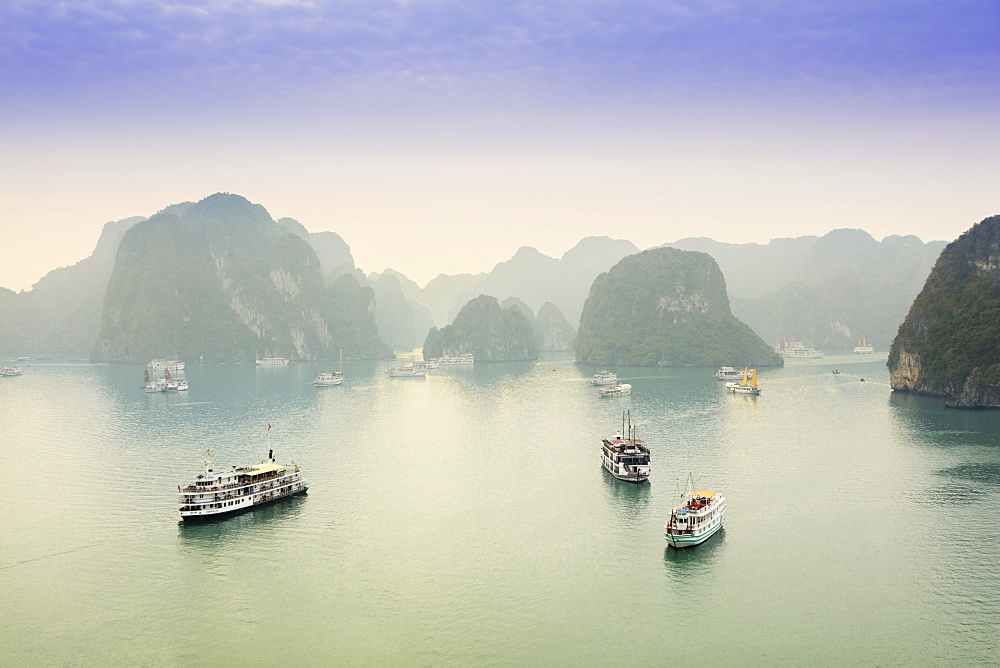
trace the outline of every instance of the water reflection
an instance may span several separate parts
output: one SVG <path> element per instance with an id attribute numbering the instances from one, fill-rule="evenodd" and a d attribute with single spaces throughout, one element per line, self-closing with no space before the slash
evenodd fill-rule
<path id="1" fill-rule="evenodd" d="M 944 410 L 942 399 L 933 398 L 902 392 L 891 392 L 888 402 L 893 409 L 892 414 L 903 429 L 907 431 L 915 441 L 941 446 L 959 445 L 965 447 L 972 445 L 983 446 L 1000 446 L 1000 411 L 966 410 Z"/>
<path id="2" fill-rule="evenodd" d="M 724 527 L 704 543 L 696 546 L 679 549 L 668 546 L 664 548 L 664 563 L 667 568 L 668 575 L 680 582 L 689 581 L 693 578 L 701 577 L 709 573 L 724 553 L 725 545 L 726 531 Z"/>
<path id="3" fill-rule="evenodd" d="M 619 510 L 623 518 L 631 518 L 644 516 L 651 499 L 651 486 L 650 482 L 637 483 L 621 481 L 617 479 L 602 466 L 601 472 L 608 498 Z"/>
<path id="4" fill-rule="evenodd" d="M 971 505 L 988 500 L 989 495 L 984 491 L 964 486 L 957 487 L 953 485 L 947 485 L 934 488 L 921 490 L 914 498 L 915 503 L 948 508 Z"/>
<path id="5" fill-rule="evenodd" d="M 946 469 L 940 470 L 939 474 L 959 479 L 983 484 L 996 485 L 1000 484 L 1000 462 L 992 462 L 988 463 L 966 463 Z"/>
<path id="6" fill-rule="evenodd" d="M 522 362 L 500 362 L 478 363 L 473 366 L 471 378 L 475 386 L 487 389 L 501 385 L 513 379 L 518 379 L 528 375 L 535 369 L 535 363 L 527 360 Z"/>

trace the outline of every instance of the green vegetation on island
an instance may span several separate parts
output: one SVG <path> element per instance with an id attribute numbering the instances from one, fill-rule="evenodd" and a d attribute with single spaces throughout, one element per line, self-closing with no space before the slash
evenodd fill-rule
<path id="1" fill-rule="evenodd" d="M 994 216 L 978 223 L 945 248 L 912 305 L 893 342 L 888 361 L 892 389 L 955 399 L 960 407 L 1000 407 L 1000 216 Z"/>
<path id="2" fill-rule="evenodd" d="M 783 360 L 747 326 L 731 314 L 725 280 L 715 260 L 707 254 L 666 247 L 650 250 L 624 258 L 609 271 L 596 277 L 584 307 L 574 348 L 577 361 L 599 365 L 672 366 L 717 366 L 721 365 L 780 366 Z"/>
<path id="3" fill-rule="evenodd" d="M 504 309 L 495 298 L 485 294 L 470 301 L 460 310 L 453 323 L 440 329 L 434 328 L 429 331 L 423 347 L 423 356 L 427 359 L 448 355 L 473 354 L 477 362 L 498 361 L 520 361 L 537 359 L 537 347 L 533 330 L 524 313 L 516 304 Z"/>

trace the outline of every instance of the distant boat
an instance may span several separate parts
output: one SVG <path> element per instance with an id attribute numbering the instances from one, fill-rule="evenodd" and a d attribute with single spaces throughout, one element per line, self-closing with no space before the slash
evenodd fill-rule
<path id="1" fill-rule="evenodd" d="M 256 359 L 256 364 L 262 366 L 277 366 L 289 364 L 289 359 L 282 357 L 273 357 L 270 356 L 266 357 Z"/>
<path id="2" fill-rule="evenodd" d="M 601 448 L 601 456 L 602 466 L 617 479 L 629 482 L 641 483 L 649 479 L 650 472 L 650 452 L 644 441 L 637 438 L 635 434 L 635 428 L 631 421 L 630 412 L 625 412 L 623 416 L 623 423 L 622 430 L 614 435 L 609 439 L 602 439 Z"/>
<path id="3" fill-rule="evenodd" d="M 473 365 L 475 362 L 474 354 L 469 353 L 453 356 L 443 356 L 437 359 L 438 364 L 442 366 Z"/>
<path id="4" fill-rule="evenodd" d="M 613 385 L 618 383 L 618 379 L 616 373 L 605 370 L 597 373 L 592 376 L 591 383 L 596 386 L 607 385 Z"/>
<path id="5" fill-rule="evenodd" d="M 425 378 L 426 374 L 425 369 L 416 368 L 412 364 L 390 369 L 388 373 L 389 377 L 398 378 Z"/>
<path id="6" fill-rule="evenodd" d="M 834 375 L 838 375 L 841 373 L 839 369 L 837 368 L 836 368 L 832 370 L 832 372 Z"/>
<path id="7" fill-rule="evenodd" d="M 427 370 L 430 369 L 435 369 L 439 368 L 440 364 L 439 360 L 435 358 L 436 359 L 424 360 L 415 360 L 412 364 L 415 368 Z"/>
<path id="8" fill-rule="evenodd" d="M 725 498 L 720 494 L 705 490 L 691 490 L 682 495 L 680 504 L 672 508 L 670 516 L 664 526 L 665 538 L 670 546 L 677 549 L 698 545 L 706 541 L 722 527 L 727 506 Z"/>
<path id="9" fill-rule="evenodd" d="M 144 390 L 148 393 L 164 392 L 185 391 L 189 390 L 189 384 L 186 378 L 182 377 L 178 378 L 172 378 L 168 369 L 164 368 L 164 377 L 150 381 L 148 370 L 144 370 Z"/>
<path id="10" fill-rule="evenodd" d="M 713 376 L 713 378 L 724 380 L 737 380 L 743 377 L 742 376 L 743 372 L 731 366 L 722 366 Z"/>
<path id="11" fill-rule="evenodd" d="M 598 389 L 599 393 L 603 396 L 623 396 L 631 394 L 632 386 L 626 383 L 618 384 L 608 387 L 602 387 Z"/>
<path id="12" fill-rule="evenodd" d="M 816 359 L 824 357 L 825 353 L 808 346 L 801 342 L 781 339 L 778 346 L 774 349 L 777 353 L 787 358 L 794 359 Z"/>
<path id="13" fill-rule="evenodd" d="M 344 373 L 339 371 L 334 372 L 322 372 L 317 375 L 313 382 L 314 386 L 330 386 L 341 385 L 344 381 Z"/>
<path id="14" fill-rule="evenodd" d="M 5 376 L 9 377 L 18 376 L 22 375 L 23 371 L 22 367 L 4 367 L 0 372 L 0 376 Z"/>
<path id="15" fill-rule="evenodd" d="M 175 359 L 153 359 L 146 365 L 155 370 L 184 370 L 186 365 L 185 362 Z"/>
<path id="16" fill-rule="evenodd" d="M 726 391 L 740 394 L 744 394 L 759 395 L 761 391 L 757 384 L 756 377 L 757 373 L 756 369 L 751 370 L 744 368 L 741 382 L 737 383 L 730 382 L 726 383 Z"/>
<path id="17" fill-rule="evenodd" d="M 874 350 L 873 346 L 869 345 L 863 336 L 859 341 L 858 345 L 854 348 L 853 352 L 856 354 L 873 354 Z"/>

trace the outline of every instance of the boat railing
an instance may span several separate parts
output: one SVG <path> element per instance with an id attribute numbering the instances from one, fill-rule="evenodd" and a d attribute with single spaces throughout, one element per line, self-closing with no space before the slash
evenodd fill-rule
<path id="1" fill-rule="evenodd" d="M 262 498 L 267 499 L 277 496 L 283 496 L 297 491 L 304 486 L 304 482 L 300 479 L 281 484 L 275 484 L 255 490 L 254 493 L 263 493 Z M 180 509 L 186 511 L 203 510 L 206 506 L 210 507 L 219 502 L 237 499 L 246 498 L 251 495 L 229 494 L 218 495 L 210 499 L 206 499 L 195 502 L 189 500 L 181 504 Z"/>
<path id="2" fill-rule="evenodd" d="M 273 475 L 254 481 L 247 483 L 240 482 L 219 486 L 201 486 L 193 485 L 179 486 L 178 491 L 182 493 L 208 493 L 248 487 L 279 478 L 293 478 L 298 474 L 297 470 L 292 472 Z"/>

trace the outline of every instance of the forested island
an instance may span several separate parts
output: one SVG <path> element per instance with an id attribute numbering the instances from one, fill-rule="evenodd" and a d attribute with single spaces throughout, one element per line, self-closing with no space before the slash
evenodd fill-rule
<path id="1" fill-rule="evenodd" d="M 423 346 L 424 359 L 472 353 L 478 362 L 535 360 L 539 356 L 534 331 L 521 307 L 515 304 L 503 309 L 495 297 L 481 295 L 466 304 L 457 315 L 453 323 L 440 329 L 434 328 L 429 332 Z"/>
<path id="2" fill-rule="evenodd" d="M 650 250 L 624 258 L 610 270 L 595 279 L 585 304 L 575 344 L 575 354 L 578 361 L 599 365 L 672 366 L 716 366 L 726 364 L 757 366 L 780 366 L 784 361 L 748 327 L 731 314 L 725 280 L 715 259 L 704 253 L 666 247 Z"/>
<path id="3" fill-rule="evenodd" d="M 978 223 L 944 249 L 909 311 L 892 345 L 888 361 L 892 389 L 898 391 L 907 391 L 951 399 L 954 407 L 973 408 L 1000 408 L 1000 216 L 993 216 Z"/>
<path id="4" fill-rule="evenodd" d="M 132 226 L 122 237 L 104 298 L 100 331 L 91 357 L 104 361 L 142 362 L 166 354 L 189 358 L 247 361 L 268 353 L 295 359 L 354 358 L 379 358 L 391 352 L 379 337 L 373 315 L 374 299 L 371 289 L 360 287 L 353 274 L 344 274 L 326 286 L 317 254 L 303 238 L 275 222 L 264 208 L 236 195 L 220 193 L 180 209 L 166 210 Z"/>

